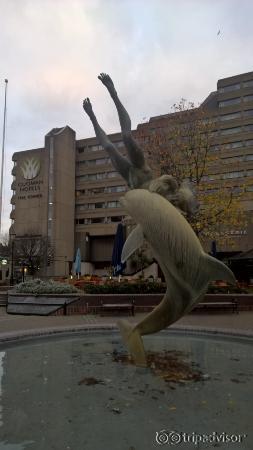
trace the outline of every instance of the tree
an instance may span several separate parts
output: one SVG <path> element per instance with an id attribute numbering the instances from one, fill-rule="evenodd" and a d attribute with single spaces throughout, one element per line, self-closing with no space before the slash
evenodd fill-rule
<path id="1" fill-rule="evenodd" d="M 9 234 L 7 233 L 2 233 L 0 237 L 0 256 L 5 257 L 9 257 L 10 255 L 10 245 Z"/>
<path id="2" fill-rule="evenodd" d="M 173 113 L 161 119 L 154 131 L 146 135 L 142 132 L 140 136 L 148 156 L 150 164 L 157 175 L 170 174 L 175 177 L 179 185 L 186 180 L 191 185 L 196 197 L 199 206 L 195 214 L 187 217 L 195 232 L 202 241 L 215 240 L 222 244 L 227 243 L 232 244 L 231 231 L 244 229 L 246 225 L 246 217 L 242 208 L 242 201 L 245 195 L 245 185 L 241 182 L 235 187 L 226 175 L 228 166 L 225 159 L 221 158 L 223 147 L 216 143 L 216 126 L 215 117 L 208 117 L 207 112 L 204 107 L 195 107 L 193 103 L 188 103 L 183 99 L 173 106 Z"/>
<path id="3" fill-rule="evenodd" d="M 53 248 L 49 243 L 47 238 L 37 234 L 33 233 L 28 233 L 20 237 L 15 237 L 14 256 L 14 260 L 22 266 L 22 268 L 27 267 L 28 271 L 30 275 L 34 276 L 39 269 L 48 266 L 52 262 L 53 258 Z"/>

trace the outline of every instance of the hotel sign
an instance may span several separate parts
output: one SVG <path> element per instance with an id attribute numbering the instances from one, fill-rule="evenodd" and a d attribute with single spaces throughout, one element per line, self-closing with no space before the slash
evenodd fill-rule
<path id="1" fill-rule="evenodd" d="M 37 178 L 40 173 L 41 166 L 40 159 L 36 157 L 31 157 L 26 159 L 21 163 L 20 167 L 20 171 L 25 181 L 18 183 L 19 195 L 18 199 L 22 200 L 34 198 L 41 198 L 42 194 L 40 193 L 41 187 L 43 180 Z"/>
<path id="2" fill-rule="evenodd" d="M 38 158 L 32 157 L 33 158 L 29 158 L 24 161 L 20 168 L 22 173 L 23 173 L 23 177 L 27 180 L 31 180 L 37 177 L 40 171 L 40 161 Z"/>

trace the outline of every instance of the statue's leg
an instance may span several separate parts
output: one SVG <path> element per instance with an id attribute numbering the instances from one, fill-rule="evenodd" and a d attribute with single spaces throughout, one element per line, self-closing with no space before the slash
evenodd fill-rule
<path id="1" fill-rule="evenodd" d="M 104 148 L 107 152 L 111 159 L 112 163 L 114 167 L 127 182 L 128 184 L 129 176 L 129 172 L 131 165 L 128 160 L 121 155 L 100 126 L 93 111 L 89 98 L 86 98 L 83 102 L 83 108 L 89 117 L 93 125 L 96 136 L 99 142 Z"/>
<path id="2" fill-rule="evenodd" d="M 99 77 L 98 77 L 101 81 L 106 87 L 112 98 L 117 109 L 120 123 L 121 127 L 123 140 L 127 150 L 129 158 L 132 163 L 134 167 L 141 169 L 145 166 L 145 160 L 143 152 L 135 140 L 132 135 L 131 128 L 131 121 L 128 113 L 120 101 L 118 97 L 117 92 L 111 79 L 110 76 L 102 72 Z"/>

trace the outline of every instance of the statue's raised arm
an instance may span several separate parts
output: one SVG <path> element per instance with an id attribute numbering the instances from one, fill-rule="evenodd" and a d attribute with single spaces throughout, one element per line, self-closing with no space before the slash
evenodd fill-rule
<path id="1" fill-rule="evenodd" d="M 96 117 L 94 113 L 89 98 L 85 99 L 83 103 L 83 108 L 90 118 L 93 125 L 96 136 L 101 145 L 102 145 L 109 155 L 115 168 L 127 182 L 128 186 L 132 189 L 134 188 L 147 187 L 152 179 L 152 172 L 145 160 L 143 152 L 132 135 L 131 128 L 131 121 L 128 113 L 120 101 L 112 80 L 108 74 L 101 73 L 98 78 L 105 85 L 113 100 L 117 109 L 121 127 L 122 137 L 124 143 L 128 154 L 128 159 L 124 158 L 99 125 Z"/>

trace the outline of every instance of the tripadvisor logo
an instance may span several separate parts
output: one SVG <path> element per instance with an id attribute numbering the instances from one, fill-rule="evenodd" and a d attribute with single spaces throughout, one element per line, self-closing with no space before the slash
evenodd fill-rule
<path id="1" fill-rule="evenodd" d="M 38 158 L 33 157 L 25 160 L 22 164 L 20 168 L 24 178 L 28 180 L 30 180 L 38 176 L 38 175 L 40 171 L 40 162 Z"/>

